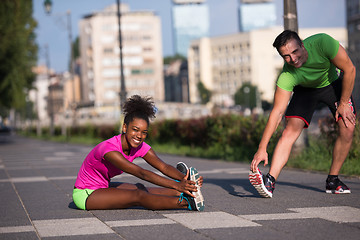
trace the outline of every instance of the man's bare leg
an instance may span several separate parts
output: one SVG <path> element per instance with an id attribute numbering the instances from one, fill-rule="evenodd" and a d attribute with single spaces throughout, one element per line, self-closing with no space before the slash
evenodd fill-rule
<path id="1" fill-rule="evenodd" d="M 297 139 L 300 135 L 305 125 L 302 119 L 296 118 L 288 118 L 287 123 L 282 135 L 277 144 L 273 155 L 270 169 L 269 173 L 276 179 L 277 179 L 282 169 L 288 161 L 291 151 L 293 145 Z"/>

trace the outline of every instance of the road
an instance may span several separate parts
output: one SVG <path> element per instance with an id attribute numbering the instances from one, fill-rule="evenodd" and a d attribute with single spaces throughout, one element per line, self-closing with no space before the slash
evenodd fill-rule
<path id="1" fill-rule="evenodd" d="M 352 189 L 352 193 L 345 195 L 331 195 L 324 192 L 326 174 L 285 169 L 280 176 L 272 199 L 261 199 L 248 180 L 248 164 L 165 155 L 159 155 L 163 160 L 174 165 L 181 160 L 189 165 L 196 167 L 205 180 L 202 190 L 205 200 L 205 212 L 178 210 L 154 211 L 136 208 L 122 210 L 90 211 L 77 210 L 72 201 L 71 195 L 76 175 L 85 156 L 91 150 L 89 146 L 66 144 L 29 139 L 13 135 L 9 140 L 0 142 L 0 239 L 155 239 L 304 239 L 360 239 L 360 178 L 342 177 L 343 181 Z M 152 185 L 124 173 L 121 177 L 117 177 L 113 180 L 119 182 L 143 183 L 148 186 Z M 151 169 L 142 159 L 136 159 L 136 164 Z M 262 172 L 267 172 L 267 168 L 262 168 Z"/>

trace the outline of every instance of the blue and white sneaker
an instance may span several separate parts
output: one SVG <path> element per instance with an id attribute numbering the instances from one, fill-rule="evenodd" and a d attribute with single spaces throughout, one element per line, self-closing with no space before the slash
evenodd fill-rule
<path id="1" fill-rule="evenodd" d="M 200 206 L 200 209 L 196 203 L 194 198 L 184 193 L 180 193 L 182 194 L 179 197 L 179 202 L 182 202 L 184 198 L 188 203 L 188 209 L 192 211 L 203 211 L 204 209 L 204 207 L 201 208 Z"/>
<path id="2" fill-rule="evenodd" d="M 188 180 L 194 181 L 196 183 L 197 191 L 198 192 L 192 192 L 192 193 L 195 197 L 196 198 L 192 198 L 191 196 L 182 193 L 182 196 L 186 199 L 190 199 L 186 201 L 188 201 L 192 209 L 188 208 L 191 210 L 203 211 L 204 209 L 204 198 L 201 192 L 200 187 L 198 184 L 198 181 L 200 176 L 196 168 L 192 167 L 189 168 L 185 163 L 181 162 L 178 162 L 176 166 L 177 170 L 178 170 L 185 175 L 186 175 L 188 171 L 190 171 L 189 173 Z"/>
<path id="3" fill-rule="evenodd" d="M 191 193 L 195 196 L 194 200 L 196 205 L 196 207 L 198 210 L 199 211 L 203 211 L 205 206 L 204 202 L 204 198 L 201 192 L 200 187 L 198 184 L 198 181 L 200 176 L 198 172 L 195 167 L 190 167 L 190 172 L 189 176 L 190 180 L 195 182 L 196 183 L 197 191 Z"/>
<path id="4" fill-rule="evenodd" d="M 181 162 L 178 162 L 176 166 L 177 170 L 179 171 L 185 175 L 186 175 L 189 168 L 188 167 L 185 163 Z"/>

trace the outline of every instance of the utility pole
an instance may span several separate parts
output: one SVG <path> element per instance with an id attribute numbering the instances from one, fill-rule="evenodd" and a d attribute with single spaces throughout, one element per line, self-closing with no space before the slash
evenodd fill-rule
<path id="1" fill-rule="evenodd" d="M 54 92 L 53 93 L 54 89 L 52 86 L 51 79 L 50 67 L 49 50 L 47 43 L 45 46 L 46 61 L 47 75 L 49 84 L 48 91 L 48 102 L 47 100 L 48 108 L 48 112 L 50 119 L 50 126 L 49 130 L 50 136 L 54 136 L 54 96 L 53 98 Z"/>
<path id="2" fill-rule="evenodd" d="M 296 0 L 284 0 L 284 30 L 291 30 L 298 33 L 298 26 L 297 9 Z M 295 143 L 294 147 L 298 149 L 302 149 L 305 147 L 309 146 L 308 131 L 307 129 L 304 129 L 299 137 Z"/>
<path id="3" fill-rule="evenodd" d="M 119 43 L 119 47 L 120 65 L 120 90 L 119 94 L 120 102 L 120 117 L 121 115 L 122 109 L 122 105 L 125 103 L 126 99 L 127 92 L 126 91 L 124 75 L 123 70 L 123 63 L 122 46 L 122 42 L 121 23 L 121 17 L 120 4 L 120 0 L 117 0 L 117 9 L 118 27 Z"/>
<path id="4" fill-rule="evenodd" d="M 72 98 L 71 108 L 73 112 L 72 117 L 73 122 L 72 125 L 74 128 L 76 125 L 76 120 L 77 106 L 75 89 L 76 87 L 75 81 L 74 64 L 73 48 L 72 33 L 71 16 L 71 12 L 69 9 L 66 13 L 67 17 L 67 23 L 68 37 L 70 48 L 70 80 L 72 83 Z"/>
<path id="5" fill-rule="evenodd" d="M 283 1 L 284 9 L 284 30 L 291 30 L 297 32 L 298 32 L 298 26 L 297 11 L 296 0 L 285 0 Z"/>

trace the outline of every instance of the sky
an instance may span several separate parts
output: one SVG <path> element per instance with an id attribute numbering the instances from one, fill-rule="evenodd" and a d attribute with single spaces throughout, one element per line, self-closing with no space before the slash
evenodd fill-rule
<path id="1" fill-rule="evenodd" d="M 66 12 L 71 11 L 71 31 L 73 41 L 78 35 L 78 21 L 85 15 L 99 11 L 112 4 L 116 4 L 116 0 L 52 0 L 52 12 L 50 16 L 46 14 L 43 6 L 44 0 L 33 0 L 33 16 L 38 23 L 36 31 L 37 39 L 37 43 L 39 47 L 39 56 L 38 65 L 45 65 L 46 61 L 46 45 L 48 48 L 50 67 L 59 73 L 67 70 L 70 53 L 69 46 L 69 32 L 66 26 Z M 346 23 L 345 0 L 297 0 L 298 20 L 299 28 L 346 27 Z M 210 37 L 236 33 L 238 31 L 237 14 L 237 10 L 238 0 L 205 0 L 209 6 L 210 16 Z M 121 3 L 125 3 L 129 5 L 131 10 L 149 10 L 153 11 L 161 18 L 162 30 L 162 34 L 163 56 L 169 56 L 174 54 L 171 25 L 171 0 L 121 0 Z M 283 0 L 274 0 L 276 5 L 277 25 L 283 26 Z"/>

